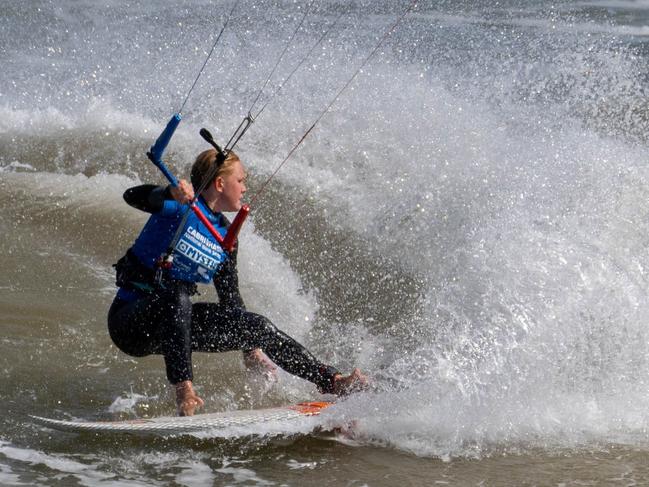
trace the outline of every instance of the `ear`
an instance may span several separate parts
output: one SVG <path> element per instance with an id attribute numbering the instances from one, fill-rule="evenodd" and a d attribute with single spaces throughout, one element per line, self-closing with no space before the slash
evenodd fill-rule
<path id="1" fill-rule="evenodd" d="M 218 176 L 215 180 L 214 183 L 215 187 L 218 192 L 222 192 L 224 189 L 224 181 L 222 176 Z"/>

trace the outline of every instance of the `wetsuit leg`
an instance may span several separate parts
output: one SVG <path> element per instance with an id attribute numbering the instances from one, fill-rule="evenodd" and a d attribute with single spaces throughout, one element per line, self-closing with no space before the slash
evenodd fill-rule
<path id="1" fill-rule="evenodd" d="M 192 306 L 189 295 L 185 293 L 175 293 L 165 298 L 164 319 L 160 321 L 161 337 L 161 350 L 165 361 L 167 378 L 173 384 L 188 380 L 193 380 L 191 349 L 191 326 Z"/>
<path id="2" fill-rule="evenodd" d="M 211 303 L 195 303 L 192 308 L 192 350 L 202 352 L 220 352 L 261 348 L 275 364 L 288 372 L 316 384 L 322 391 L 328 391 L 331 387 L 333 376 L 339 372 L 335 369 L 320 362 L 303 346 L 273 325 L 266 317 L 246 311 L 238 307 L 226 307 Z"/>
<path id="3" fill-rule="evenodd" d="M 186 380 L 192 380 L 191 345 L 191 303 L 188 294 L 176 292 L 162 295 L 154 295 L 127 302 L 116 299 L 109 310 L 108 325 L 110 335 L 113 341 L 123 352 L 133 356 L 143 356 L 151 354 L 161 354 L 164 358 L 168 380 L 173 384 Z"/>

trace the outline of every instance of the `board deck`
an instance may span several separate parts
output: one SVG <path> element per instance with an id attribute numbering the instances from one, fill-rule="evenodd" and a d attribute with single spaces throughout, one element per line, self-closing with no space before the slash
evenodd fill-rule
<path id="1" fill-rule="evenodd" d="M 136 433 L 178 434 L 205 431 L 230 427 L 243 426 L 280 421 L 284 421 L 318 415 L 324 409 L 332 405 L 332 402 L 303 402 L 297 404 L 281 407 L 252 410 L 241 410 L 211 413 L 182 417 L 166 417 L 148 418 L 119 421 L 80 421 L 60 420 L 36 416 L 29 416 L 38 424 L 58 430 L 72 432 L 95 432 L 106 431 L 111 432 Z"/>

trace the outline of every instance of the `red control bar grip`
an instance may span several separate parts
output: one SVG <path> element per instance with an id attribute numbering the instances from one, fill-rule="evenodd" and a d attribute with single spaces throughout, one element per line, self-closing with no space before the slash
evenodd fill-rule
<path id="1" fill-rule="evenodd" d="M 196 204 L 197 203 L 192 203 L 190 207 L 212 235 L 218 241 L 219 245 L 223 246 L 224 239 L 218 232 Z"/>
<path id="2" fill-rule="evenodd" d="M 245 220 L 250 212 L 250 208 L 248 204 L 244 204 L 238 212 L 236 216 L 231 224 L 228 229 L 226 236 L 221 245 L 226 251 L 231 252 L 234 248 L 236 244 L 239 232 Z"/>
<path id="3" fill-rule="evenodd" d="M 190 207 L 212 235 L 218 242 L 221 247 L 230 253 L 235 247 L 240 230 L 245 220 L 250 213 L 250 209 L 249 205 L 243 205 L 237 214 L 235 218 L 229 227 L 225 238 L 222 237 L 203 213 L 197 205 L 194 202 Z"/>

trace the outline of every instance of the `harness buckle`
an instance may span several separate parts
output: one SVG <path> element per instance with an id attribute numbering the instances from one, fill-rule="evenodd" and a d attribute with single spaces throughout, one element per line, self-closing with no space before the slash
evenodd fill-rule
<path id="1" fill-rule="evenodd" d="M 171 269 L 173 265 L 173 255 L 169 254 L 162 254 L 156 261 L 156 270 L 154 279 L 156 284 L 161 287 L 164 275 L 164 271 L 167 271 Z"/>

